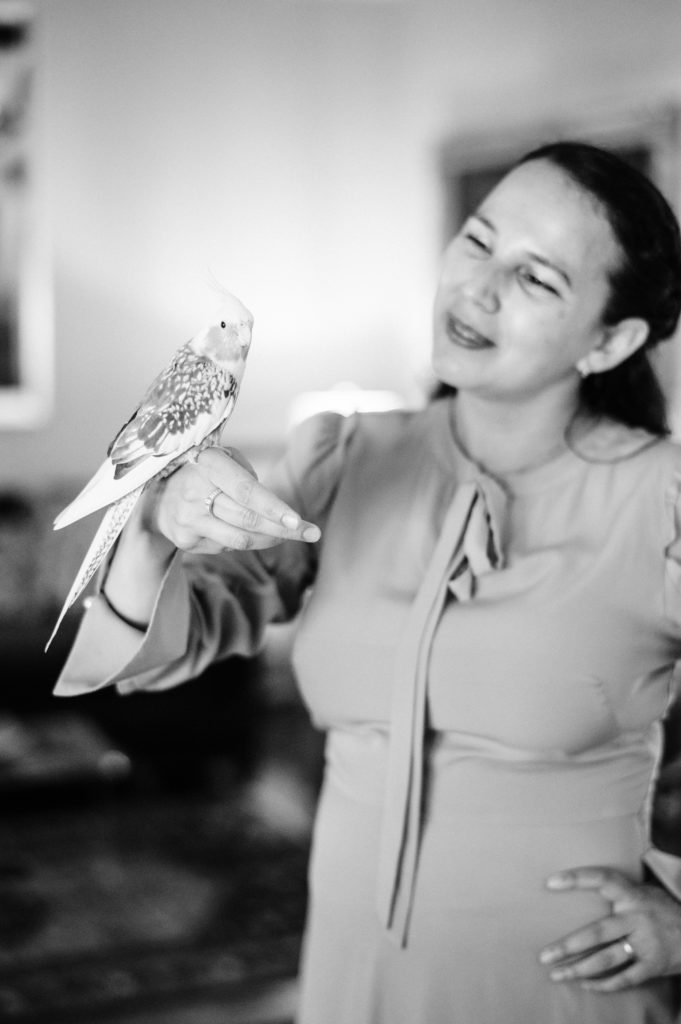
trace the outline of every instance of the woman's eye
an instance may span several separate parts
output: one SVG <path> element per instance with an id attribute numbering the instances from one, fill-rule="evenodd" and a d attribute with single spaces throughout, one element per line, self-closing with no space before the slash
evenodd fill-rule
<path id="1" fill-rule="evenodd" d="M 487 253 L 490 251 L 488 245 L 478 236 L 468 231 L 464 236 L 467 241 L 471 243 L 474 248 L 481 252 Z"/>
<path id="2" fill-rule="evenodd" d="M 541 289 L 553 295 L 559 295 L 559 292 L 551 285 L 547 282 L 539 278 L 529 270 L 523 270 L 520 275 L 524 282 L 534 288 Z"/>

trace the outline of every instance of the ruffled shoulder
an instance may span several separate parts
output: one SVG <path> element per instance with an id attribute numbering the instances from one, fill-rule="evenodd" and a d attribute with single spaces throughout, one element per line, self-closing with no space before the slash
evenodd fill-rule
<path id="1" fill-rule="evenodd" d="M 570 445 L 575 453 L 585 461 L 599 463 L 611 463 L 628 459 L 659 443 L 660 437 L 642 428 L 634 428 L 613 420 L 603 419 L 594 425 L 587 420 L 582 424 L 575 427 L 570 438 Z"/>
<path id="2" fill-rule="evenodd" d="M 329 510 L 341 476 L 348 445 L 357 428 L 359 416 L 345 416 L 331 411 L 314 415 L 297 426 L 291 435 L 280 471 L 285 478 L 279 491 L 286 491 L 293 506 L 307 520 L 321 525 Z M 277 483 L 272 481 L 272 488 L 277 491 Z"/>

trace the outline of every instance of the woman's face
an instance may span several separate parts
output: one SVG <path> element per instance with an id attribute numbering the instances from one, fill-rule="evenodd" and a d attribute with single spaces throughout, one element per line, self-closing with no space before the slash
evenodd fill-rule
<path id="1" fill-rule="evenodd" d="M 434 305 L 433 366 L 438 379 L 459 389 L 498 399 L 525 399 L 548 389 L 576 389 L 576 362 L 604 340 L 602 316 L 610 292 L 609 273 L 617 264 L 620 251 L 608 222 L 595 201 L 549 161 L 536 160 L 514 169 L 497 185 L 450 243 L 445 253 Z"/>

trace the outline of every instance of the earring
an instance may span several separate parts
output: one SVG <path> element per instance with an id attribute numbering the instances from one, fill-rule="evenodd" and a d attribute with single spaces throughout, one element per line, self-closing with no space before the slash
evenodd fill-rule
<path id="1" fill-rule="evenodd" d="M 576 369 L 578 373 L 582 379 L 586 378 L 589 374 L 590 370 L 586 363 L 581 361 L 576 364 Z"/>

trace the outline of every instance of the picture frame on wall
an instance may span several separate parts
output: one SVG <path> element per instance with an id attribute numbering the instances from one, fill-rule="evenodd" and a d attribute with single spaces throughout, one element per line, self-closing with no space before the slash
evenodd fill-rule
<path id="1" fill-rule="evenodd" d="M 38 159 L 36 149 L 36 16 L 33 6 L 24 0 L 1 0 L 0 5 L 0 429 L 30 428 L 46 421 L 52 406 L 53 378 L 53 333 L 44 226 L 37 204 Z"/>
<path id="2" fill-rule="evenodd" d="M 521 155 L 545 143 L 570 139 L 588 142 L 614 151 L 653 179 L 678 214 L 681 179 L 681 107 L 673 103 L 628 109 L 614 113 L 542 121 L 517 127 L 512 130 L 493 130 L 456 134 L 445 140 L 440 152 L 440 165 L 443 195 L 443 243 L 447 242 L 490 190 Z"/>

